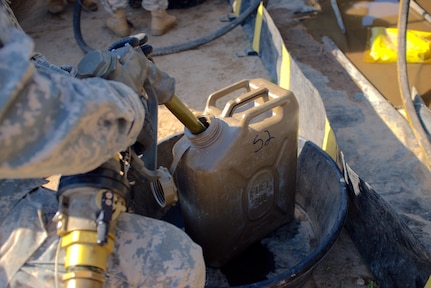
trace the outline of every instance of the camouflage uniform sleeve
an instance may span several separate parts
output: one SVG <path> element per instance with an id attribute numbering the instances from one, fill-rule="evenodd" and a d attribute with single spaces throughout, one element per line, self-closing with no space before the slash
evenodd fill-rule
<path id="1" fill-rule="evenodd" d="M 86 172 L 97 167 L 118 152 L 133 144 L 142 127 L 145 114 L 141 100 L 132 89 L 121 83 L 97 78 L 80 80 L 66 74 L 51 72 L 46 69 L 37 70 L 30 60 L 33 48 L 33 42 L 24 32 L 11 28 L 7 30 L 0 26 L 0 79 L 0 146 L 3 150 L 0 154 L 0 175 L 4 178 L 17 178 L 44 177 L 56 174 L 66 175 Z"/>

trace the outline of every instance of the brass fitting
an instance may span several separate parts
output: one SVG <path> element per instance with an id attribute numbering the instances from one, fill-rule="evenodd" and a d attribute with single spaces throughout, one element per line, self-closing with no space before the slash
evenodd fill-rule
<path id="1" fill-rule="evenodd" d="M 114 246 L 114 236 L 110 233 L 107 244 L 103 245 L 97 245 L 97 233 L 94 231 L 80 231 L 73 231 L 62 237 L 61 248 L 66 250 L 65 267 L 66 271 L 68 271 L 62 278 L 66 288 L 75 288 L 82 287 L 87 288 L 103 287 L 105 281 L 104 276 L 108 255 L 113 252 Z"/>
<path id="2" fill-rule="evenodd" d="M 54 220 L 57 224 L 57 233 L 61 238 L 61 247 L 65 252 L 64 264 L 66 272 L 62 278 L 65 288 L 102 288 L 105 282 L 105 274 L 108 256 L 114 251 L 115 231 L 115 220 L 127 207 L 126 198 L 129 188 L 126 176 L 122 171 L 118 159 L 113 159 L 102 167 L 88 173 L 60 178 L 59 193 L 59 208 Z"/>

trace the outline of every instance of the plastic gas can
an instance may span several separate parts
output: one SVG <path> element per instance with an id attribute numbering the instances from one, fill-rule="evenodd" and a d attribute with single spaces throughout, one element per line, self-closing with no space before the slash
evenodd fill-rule
<path id="1" fill-rule="evenodd" d="M 173 147 L 174 158 L 177 163 L 175 173 L 180 205 L 186 231 L 194 241 L 202 247 L 206 263 L 214 267 L 219 267 L 280 226 L 292 220 L 294 216 L 298 131 L 298 103 L 293 93 L 263 79 L 253 79 L 240 81 L 213 93 L 209 96 L 202 118 L 207 122 L 208 128 L 200 134 L 192 134 L 186 128 L 184 135 Z M 226 101 L 223 110 L 217 106 L 217 102 Z"/>

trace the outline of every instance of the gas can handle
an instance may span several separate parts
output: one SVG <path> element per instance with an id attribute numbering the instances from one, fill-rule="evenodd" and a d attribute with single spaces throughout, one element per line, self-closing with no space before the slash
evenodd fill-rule
<path id="1" fill-rule="evenodd" d="M 252 119 L 263 113 L 267 111 L 286 104 L 290 101 L 291 96 L 292 92 L 288 90 L 288 94 L 282 95 L 278 97 L 272 99 L 268 101 L 261 105 L 253 107 L 243 114 L 241 119 L 240 121 L 240 125 L 244 127 L 244 126 L 248 126 L 251 120 Z M 283 113 L 285 113 L 285 109 L 282 109 Z"/>
<path id="2" fill-rule="evenodd" d="M 270 99 L 269 100 L 258 106 L 253 107 L 242 113 L 241 120 L 241 125 L 248 125 L 251 119 L 269 110 L 288 103 L 293 96 L 294 99 L 293 93 L 290 91 L 277 86 L 264 79 L 257 78 L 253 80 L 243 80 L 230 85 L 211 94 L 208 98 L 205 111 L 211 111 L 213 115 L 218 114 L 223 118 L 227 117 L 231 117 L 236 109 L 258 98 Z M 247 92 L 234 99 L 227 102 L 222 112 L 216 105 L 217 100 L 234 92 L 239 90 L 244 88 Z M 278 95 L 276 96 L 270 96 L 272 95 Z"/>
<path id="3" fill-rule="evenodd" d="M 268 98 L 269 97 L 268 93 L 268 89 L 263 87 L 259 87 L 258 89 L 252 90 L 247 93 L 241 95 L 235 99 L 227 102 L 221 114 L 221 117 L 232 117 L 233 114 L 235 110 L 236 109 L 246 104 L 255 99 L 260 97 L 264 97 Z"/>
<path id="4" fill-rule="evenodd" d="M 250 90 L 249 80 L 242 80 L 238 82 L 237 82 L 217 91 L 216 91 L 209 95 L 206 105 L 206 110 L 213 110 L 215 109 L 219 111 L 219 110 L 216 105 L 217 100 L 218 100 L 223 97 L 228 95 L 233 92 L 242 89 L 246 89 L 247 92 L 251 91 Z"/>

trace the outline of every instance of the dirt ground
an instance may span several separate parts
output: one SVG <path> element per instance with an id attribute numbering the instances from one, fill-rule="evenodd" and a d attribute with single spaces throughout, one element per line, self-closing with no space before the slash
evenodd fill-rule
<path id="1" fill-rule="evenodd" d="M 269 75 L 258 57 L 238 57 L 244 50 L 250 46 L 250 42 L 241 27 L 237 27 L 230 32 L 218 39 L 196 49 L 175 54 L 155 57 L 155 61 L 158 66 L 176 79 L 177 96 L 188 106 L 195 111 L 203 110 L 208 95 L 216 90 L 226 86 L 242 79 L 259 77 L 269 79 Z M 84 54 L 79 48 L 75 41 L 72 28 L 72 5 L 69 5 L 63 14 L 54 16 L 45 11 L 46 1 L 38 1 L 32 8 L 16 5 L 23 11 L 18 11 L 18 15 L 28 15 L 20 20 L 24 30 L 35 39 L 36 46 L 35 50 L 44 53 L 50 61 L 56 64 L 77 64 Z M 344 230 L 333 248 L 317 267 L 311 277 L 305 285 L 306 288 L 321 287 L 377 287 L 373 281 L 373 277 L 364 263 L 347 233 Z M 156 47 L 162 47 L 192 40 L 212 32 L 226 24 L 219 20 L 225 18 L 231 11 L 228 3 L 224 0 L 207 0 L 203 4 L 187 9 L 169 10 L 179 20 L 176 28 L 168 34 L 158 37 L 150 37 L 149 43 Z M 108 48 L 109 44 L 119 39 L 104 27 L 104 22 L 108 15 L 100 5 L 98 12 L 82 12 L 82 30 L 84 38 L 91 47 L 98 49 Z M 168 136 L 175 132 L 184 130 L 182 124 L 164 107 L 159 108 L 159 139 Z M 135 26 L 134 31 L 149 33 L 150 14 L 147 10 L 129 8 L 128 17 Z M 25 13 L 32 10 L 39 12 L 31 16 Z"/>

